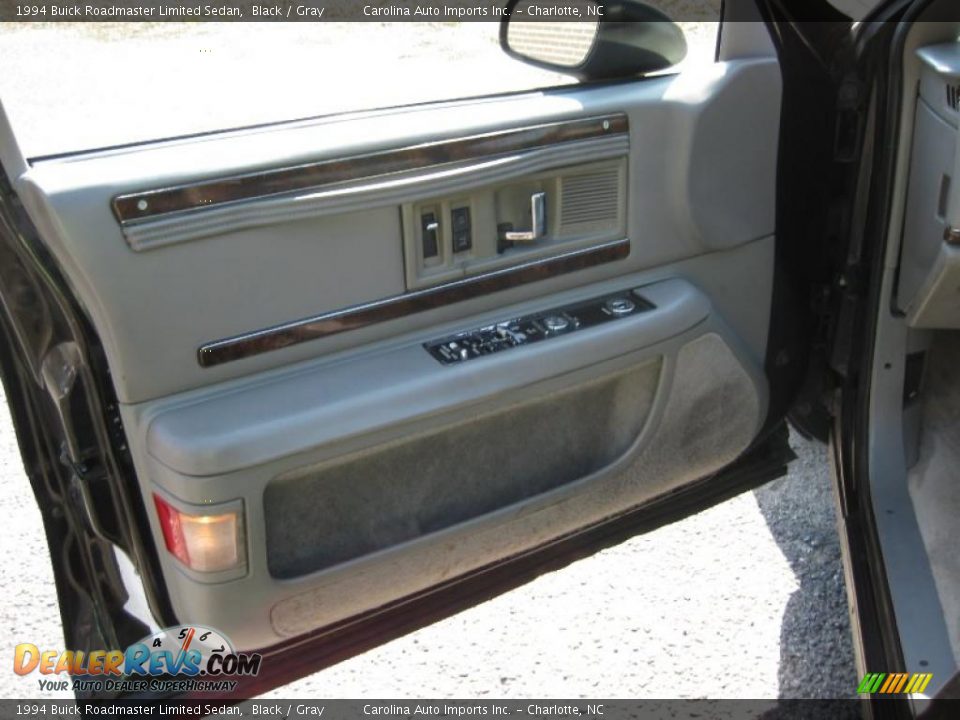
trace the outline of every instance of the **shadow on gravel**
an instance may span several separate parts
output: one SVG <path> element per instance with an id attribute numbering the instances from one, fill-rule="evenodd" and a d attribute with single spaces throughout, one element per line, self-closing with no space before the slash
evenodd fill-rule
<path id="1" fill-rule="evenodd" d="M 840 551 L 825 446 L 815 442 L 807 441 L 792 432 L 791 444 L 798 456 L 787 476 L 754 491 L 754 496 L 774 538 L 793 571 L 799 587 L 789 599 L 781 626 L 779 682 L 779 698 L 854 698 L 857 683 Z"/>

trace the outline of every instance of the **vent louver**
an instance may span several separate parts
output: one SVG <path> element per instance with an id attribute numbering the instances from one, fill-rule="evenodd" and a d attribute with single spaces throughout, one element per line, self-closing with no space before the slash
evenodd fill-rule
<path id="1" fill-rule="evenodd" d="M 947 105 L 955 111 L 960 111 L 960 85 L 948 85 L 946 87 Z"/>
<path id="2" fill-rule="evenodd" d="M 562 178 L 561 201 L 561 226 L 564 233 L 578 230 L 583 231 L 596 228 L 607 228 L 617 223 L 619 202 L 619 174 L 616 168 L 577 175 Z"/>

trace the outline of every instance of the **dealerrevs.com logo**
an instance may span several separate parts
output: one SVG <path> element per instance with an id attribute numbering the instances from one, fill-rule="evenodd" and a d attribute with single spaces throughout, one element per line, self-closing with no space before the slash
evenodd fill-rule
<path id="1" fill-rule="evenodd" d="M 237 676 L 254 676 L 259 673 L 262 660 L 261 654 L 236 652 L 228 639 L 221 633 L 211 628 L 193 625 L 183 625 L 162 630 L 122 650 L 69 651 L 43 650 L 30 643 L 17 644 L 14 655 L 14 672 L 21 676 L 39 672 L 40 690 L 71 690 L 82 693 L 231 691 L 237 686 Z"/>

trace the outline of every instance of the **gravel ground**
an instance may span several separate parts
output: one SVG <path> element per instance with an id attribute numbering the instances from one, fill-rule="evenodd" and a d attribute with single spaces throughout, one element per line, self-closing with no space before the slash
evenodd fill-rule
<path id="1" fill-rule="evenodd" d="M 799 456 L 787 477 L 681 521 L 604 551 L 479 606 L 271 693 L 270 697 L 606 698 L 627 697 L 851 697 L 856 685 L 842 573 L 824 447 L 793 436 L 792 442 Z M 24 475 L 5 402 L 0 395 L 0 518 L 0 585 L 8 594 L 0 609 L 0 624 L 12 645 L 25 640 L 50 649 L 63 646 L 58 610 L 40 518 Z M 36 677 L 23 678 L 0 672 L 0 697 L 36 697 Z"/>

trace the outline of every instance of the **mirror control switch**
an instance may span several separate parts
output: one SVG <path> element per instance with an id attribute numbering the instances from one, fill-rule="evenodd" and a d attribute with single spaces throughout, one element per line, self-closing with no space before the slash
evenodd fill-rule
<path id="1" fill-rule="evenodd" d="M 627 315 L 633 312 L 637 305 L 630 299 L 626 297 L 616 297 L 609 300 L 605 303 L 605 308 L 614 315 L 619 316 Z"/>

